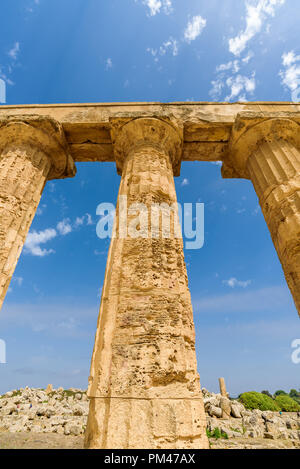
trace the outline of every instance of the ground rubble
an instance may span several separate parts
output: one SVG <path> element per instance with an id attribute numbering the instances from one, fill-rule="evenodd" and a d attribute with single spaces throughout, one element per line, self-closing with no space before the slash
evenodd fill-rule
<path id="1" fill-rule="evenodd" d="M 203 389 L 204 404 L 207 417 L 207 428 L 210 439 L 211 446 L 222 448 L 222 447 L 233 448 L 251 448 L 256 445 L 259 449 L 261 447 L 278 448 L 300 448 L 300 413 L 294 412 L 279 412 L 255 410 L 247 410 L 242 403 L 237 400 L 221 396 L 221 394 L 215 394 Z M 217 428 L 222 437 L 217 439 L 213 437 Z"/>
<path id="2" fill-rule="evenodd" d="M 209 437 L 211 448 L 219 449 L 292 448 L 300 449 L 300 413 L 284 413 L 255 410 L 249 411 L 237 400 L 230 399 L 203 389 L 204 402 L 207 419 L 207 432 Z M 54 434 L 66 437 L 83 437 L 86 427 L 89 405 L 86 391 L 79 389 L 72 388 L 68 390 L 61 388 L 55 390 L 49 385 L 47 390 L 27 388 L 8 392 L 0 397 L 0 437 L 5 434 Z"/>

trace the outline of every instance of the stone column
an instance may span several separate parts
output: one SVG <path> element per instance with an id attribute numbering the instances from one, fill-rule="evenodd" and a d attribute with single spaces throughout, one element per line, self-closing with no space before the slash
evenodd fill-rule
<path id="1" fill-rule="evenodd" d="M 61 126 L 53 119 L 34 116 L 0 119 L 0 309 L 3 302 L 10 282 L 40 199 L 45 183 L 49 179 L 69 177 L 75 175 L 75 166 L 67 150 L 67 146 Z"/>
<path id="2" fill-rule="evenodd" d="M 275 247 L 277 251 L 288 285 L 293 296 L 296 307 L 300 316 L 300 150 L 300 137 L 299 114 L 285 113 L 241 113 L 237 118 L 234 128 L 228 158 L 223 168 L 223 177 L 243 177 L 251 179 L 256 192 Z"/>
<path id="3" fill-rule="evenodd" d="M 182 139 L 178 129 L 168 122 L 153 118 L 140 118 L 129 122 L 122 127 L 116 124 L 112 132 L 118 171 L 122 173 L 115 225 L 115 236 L 112 240 L 108 257 L 89 383 L 90 410 L 85 440 L 85 448 L 111 449 L 208 448 L 205 415 L 196 361 L 193 315 L 183 251 L 183 243 L 178 228 L 177 212 L 171 219 L 176 221 L 169 238 L 161 223 L 152 238 L 150 216 L 152 203 L 176 204 L 176 196 L 173 173 L 180 165 Z M 142 203 L 140 222 L 134 221 L 135 216 L 132 204 Z M 128 218 L 128 232 L 120 223 L 120 218 L 124 220 Z M 132 225 L 136 225 L 137 234 L 132 233 Z M 120 204 L 124 207 L 119 214 Z"/>
<path id="4" fill-rule="evenodd" d="M 219 378 L 219 382 L 220 392 L 223 397 L 228 397 L 228 394 L 226 388 L 225 379 L 223 378 Z"/>

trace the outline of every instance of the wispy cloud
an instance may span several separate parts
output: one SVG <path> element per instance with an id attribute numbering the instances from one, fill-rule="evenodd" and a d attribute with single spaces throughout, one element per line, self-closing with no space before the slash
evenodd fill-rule
<path id="1" fill-rule="evenodd" d="M 222 283 L 227 286 L 231 288 L 240 287 L 244 288 L 248 287 L 251 283 L 251 280 L 242 281 L 233 277 L 228 280 L 223 280 Z"/>
<path id="2" fill-rule="evenodd" d="M 290 308 L 295 309 L 290 292 L 287 287 L 279 286 L 272 286 L 254 290 L 247 290 L 240 292 L 236 291 L 223 295 L 215 295 L 203 297 L 198 300 L 193 301 L 195 311 L 200 313 L 219 313 L 223 314 L 228 313 L 249 313 L 251 314 L 264 312 L 273 313 L 279 313 L 284 314 L 285 308 Z"/>
<path id="3" fill-rule="evenodd" d="M 229 77 L 226 81 L 226 85 L 230 88 L 230 94 L 225 97 L 225 101 L 230 101 L 236 99 L 240 101 L 247 101 L 246 93 L 254 93 L 256 86 L 255 76 L 254 71 L 251 77 L 241 75 L 233 76 Z"/>
<path id="4" fill-rule="evenodd" d="M 49 250 L 41 248 L 41 244 L 44 244 L 53 239 L 58 235 L 55 229 L 45 229 L 47 230 L 36 232 L 38 231 L 33 231 L 28 234 L 24 247 L 25 249 L 25 253 L 29 253 L 34 256 L 43 257 L 50 254 L 56 252 L 52 249 Z"/>
<path id="5" fill-rule="evenodd" d="M 268 17 L 275 15 L 276 8 L 285 3 L 285 0 L 245 0 L 246 14 L 246 26 L 239 34 L 233 37 L 228 40 L 228 50 L 236 58 L 220 65 L 216 69 L 217 77 L 211 83 L 210 95 L 214 100 L 235 101 L 240 101 L 247 102 L 249 95 L 253 97 L 256 87 L 255 70 L 248 71 L 247 68 L 254 55 L 252 51 L 248 49 L 250 42 L 262 29 L 263 25 Z M 244 52 L 244 57 L 241 56 Z"/>
<path id="6" fill-rule="evenodd" d="M 189 43 L 195 40 L 201 34 L 205 27 L 207 21 L 199 15 L 197 15 L 192 18 L 188 23 L 186 28 L 184 32 L 184 39 Z"/>
<path id="7" fill-rule="evenodd" d="M 172 37 L 171 37 L 166 41 L 157 49 L 151 48 L 147 48 L 147 52 L 149 52 L 154 58 L 157 63 L 158 60 L 158 56 L 164 56 L 169 52 L 174 56 L 178 56 L 178 41 Z"/>
<path id="8" fill-rule="evenodd" d="M 13 290 L 13 285 L 18 285 L 16 286 L 21 287 L 23 283 L 23 277 L 18 276 L 14 276 L 12 279 L 10 286 L 8 290 L 8 293 L 11 293 Z"/>
<path id="9" fill-rule="evenodd" d="M 290 90 L 292 97 L 293 102 L 300 102 L 300 55 L 296 55 L 294 51 L 292 50 L 282 55 L 282 63 L 285 68 L 279 72 L 282 80 L 282 84 L 288 89 Z"/>
<path id="10" fill-rule="evenodd" d="M 256 35 L 261 31 L 264 22 L 268 16 L 274 16 L 276 7 L 284 4 L 286 0 L 258 0 L 254 1 L 246 1 L 246 25 L 245 29 L 241 31 L 238 35 L 234 37 L 229 39 L 229 49 L 235 56 L 239 56 L 244 51 L 246 47 L 248 42 Z"/>
<path id="11" fill-rule="evenodd" d="M 106 71 L 110 70 L 113 66 L 113 63 L 111 58 L 107 58 L 105 64 L 105 69 Z"/>
<path id="12" fill-rule="evenodd" d="M 166 14 L 170 14 L 171 13 L 173 9 L 171 0 L 143 0 L 143 4 L 148 7 L 150 16 L 154 16 L 162 11 Z"/>
<path id="13" fill-rule="evenodd" d="M 183 187 L 189 185 L 189 180 L 186 178 L 185 177 L 181 183 L 182 188 Z"/>
<path id="14" fill-rule="evenodd" d="M 14 46 L 10 49 L 8 53 L 9 57 L 15 61 L 17 58 L 20 51 L 20 44 L 19 42 L 15 42 Z"/>
<path id="15" fill-rule="evenodd" d="M 64 236 L 72 232 L 72 227 L 70 223 L 70 219 L 65 219 L 61 221 L 57 224 L 57 229 L 60 235 Z"/>
<path id="16" fill-rule="evenodd" d="M 95 306 L 86 305 L 82 306 L 62 302 L 61 300 L 54 300 L 45 301 L 41 304 L 15 304 L 11 303 L 5 305 L 1 311 L 1 327 L 10 326 L 17 327 L 28 328 L 33 332 L 37 334 L 43 333 L 51 336 L 62 337 L 80 337 L 89 336 L 88 327 L 86 325 L 89 320 L 96 320 L 98 312 L 97 303 L 98 303 L 97 296 L 98 292 L 96 289 L 94 298 Z"/>
<path id="17" fill-rule="evenodd" d="M 73 224 L 69 218 L 64 219 L 57 223 L 56 228 L 49 228 L 38 232 L 34 230 L 29 233 L 26 240 L 24 247 L 24 253 L 39 257 L 43 257 L 56 252 L 52 249 L 41 248 L 41 245 L 46 243 L 52 240 L 58 236 L 64 236 L 68 235 L 73 232 L 74 229 L 78 229 L 84 225 L 89 226 L 94 224 L 93 220 L 91 215 L 88 213 L 81 217 L 77 217 Z"/>

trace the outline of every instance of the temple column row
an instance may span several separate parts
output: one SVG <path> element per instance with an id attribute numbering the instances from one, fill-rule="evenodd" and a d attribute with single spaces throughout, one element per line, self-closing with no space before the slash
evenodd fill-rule
<path id="1" fill-rule="evenodd" d="M 179 174 L 183 140 L 182 130 L 172 121 L 153 118 L 140 118 L 112 124 L 112 136 L 118 171 L 122 175 L 113 237 L 109 251 L 89 383 L 90 410 L 85 442 L 86 448 L 207 448 L 205 415 L 196 360 L 193 314 L 188 284 L 177 210 L 172 211 L 173 228 L 167 236 L 161 223 L 153 232 L 149 215 L 154 204 L 176 207 L 174 176 Z M 243 113 L 237 117 L 223 170 L 223 177 L 251 178 L 297 308 L 300 313 L 300 181 L 300 135 L 298 122 L 288 115 Z M 26 118 L 10 118 L 0 121 L 0 307 L 3 300 L 47 180 L 74 176 L 75 170 L 60 124 L 49 118 L 26 116 Z M 125 218 L 128 226 L 133 223 L 138 205 L 142 207 L 148 223 L 135 227 L 135 237 L 127 231 L 120 233 L 120 217 Z M 120 205 L 125 199 L 126 207 L 119 211 Z"/>

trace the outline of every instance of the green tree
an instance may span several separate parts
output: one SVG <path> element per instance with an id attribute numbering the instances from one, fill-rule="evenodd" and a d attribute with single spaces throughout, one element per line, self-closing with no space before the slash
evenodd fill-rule
<path id="1" fill-rule="evenodd" d="M 287 395 L 288 395 L 286 392 L 282 390 L 279 390 L 275 392 L 274 395 L 274 396 Z"/>
<path id="2" fill-rule="evenodd" d="M 271 398 L 273 398 L 272 394 L 267 390 L 263 390 L 261 393 L 266 395 L 270 397 Z"/>
<path id="3" fill-rule="evenodd" d="M 248 392 L 244 393 L 240 396 L 239 401 L 243 403 L 246 408 L 250 410 L 257 409 L 264 411 L 269 410 L 273 411 L 277 411 L 281 409 L 280 408 L 279 406 L 272 398 L 265 394 L 256 392 L 252 391 L 254 392 Z"/>
<path id="4" fill-rule="evenodd" d="M 287 412 L 296 412 L 300 411 L 300 405 L 293 399 L 290 396 L 286 395 L 278 395 L 275 400 L 276 404 L 280 407 L 281 410 Z"/>

